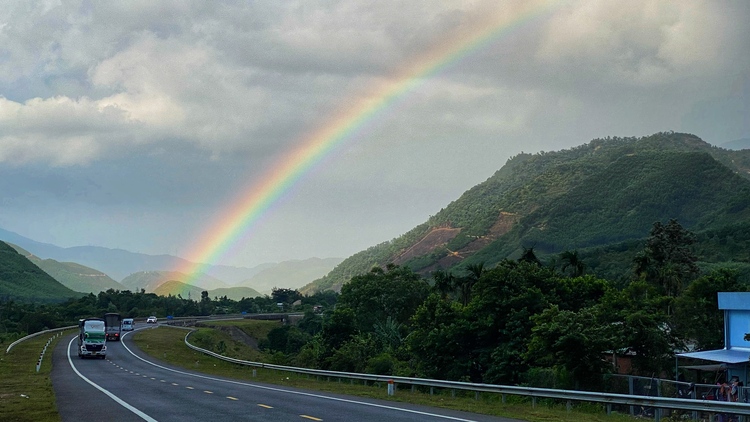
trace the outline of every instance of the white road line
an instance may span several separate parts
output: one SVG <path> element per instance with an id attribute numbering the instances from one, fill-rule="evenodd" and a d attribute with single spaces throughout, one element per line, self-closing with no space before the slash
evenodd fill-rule
<path id="1" fill-rule="evenodd" d="M 136 358 L 144 362 L 159 368 L 181 374 L 209 380 L 256 388 L 285 393 L 317 398 L 328 400 L 373 407 L 421 415 L 462 422 L 477 422 L 473 420 L 455 417 L 391 406 L 333 397 L 310 393 L 289 390 L 258 385 L 235 381 L 221 379 L 208 376 L 190 373 L 169 368 L 147 360 L 137 355 L 127 347 L 123 341 L 122 346 Z"/>
<path id="2" fill-rule="evenodd" d="M 143 412 L 124 401 L 112 393 L 93 382 L 80 373 L 75 366 L 72 361 L 70 353 L 70 347 L 74 340 L 77 340 L 77 337 L 73 337 L 69 343 L 68 348 L 66 352 L 69 363 L 74 372 L 82 379 L 91 385 L 111 398 L 116 402 L 128 410 L 139 416 L 144 420 L 150 422 L 158 422 L 157 420 L 149 416 Z"/>

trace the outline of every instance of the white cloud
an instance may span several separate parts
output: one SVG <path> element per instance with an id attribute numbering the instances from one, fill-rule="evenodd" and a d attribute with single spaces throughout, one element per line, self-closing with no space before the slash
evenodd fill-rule
<path id="1" fill-rule="evenodd" d="M 724 65 L 721 50 L 724 43 L 723 26 L 729 17 L 712 2 L 664 2 L 656 0 L 638 2 L 602 1 L 595 2 L 579 1 L 570 4 L 551 19 L 537 54 L 542 62 L 559 67 L 564 72 L 573 72 L 577 70 L 582 78 L 589 78 L 613 85 L 650 86 L 683 82 L 686 78 L 709 74 Z"/>
<path id="2" fill-rule="evenodd" d="M 337 232 L 341 239 L 371 233 L 358 244 L 376 243 L 401 233 L 383 233 L 382 227 L 410 228 L 404 221 L 422 221 L 466 189 L 489 176 L 519 151 L 553 150 L 576 145 L 602 135 L 637 136 L 661 130 L 686 130 L 708 139 L 749 136 L 743 97 L 750 67 L 749 3 L 725 1 L 666 2 L 660 0 L 551 2 L 534 16 L 518 14 L 529 7 L 527 0 L 409 1 L 386 0 L 375 2 L 309 0 L 274 2 L 212 2 L 184 0 L 101 2 L 67 0 L 10 2 L 0 9 L 0 172 L 26 181 L 22 188 L 4 189 L 4 203 L 15 205 L 0 221 L 25 221 L 32 206 L 39 233 L 52 232 L 60 218 L 44 214 L 77 198 L 71 209 L 87 209 L 91 223 L 81 222 L 74 232 L 90 232 L 89 241 L 70 239 L 67 244 L 101 243 L 113 209 L 131 207 L 117 216 L 149 215 L 123 224 L 120 234 L 154 231 L 146 251 L 177 250 L 159 230 L 181 233 L 180 246 L 201 232 L 196 222 L 210 220 L 223 200 L 251 188 L 275 160 L 365 97 L 427 52 L 438 51 L 483 27 L 513 22 L 492 41 L 424 78 L 422 86 L 399 93 L 340 146 L 287 204 L 302 210 L 286 210 L 287 221 L 269 219 L 255 250 L 290 251 L 273 233 L 310 225 L 310 210 L 327 214 L 322 232 Z M 293 246 L 299 251 L 325 248 L 325 240 Z M 35 200 L 52 196 L 61 202 L 54 207 L 33 204 Z M 368 228 L 357 214 L 379 215 Z M 110 245 L 137 245 L 139 239 L 113 240 Z"/>

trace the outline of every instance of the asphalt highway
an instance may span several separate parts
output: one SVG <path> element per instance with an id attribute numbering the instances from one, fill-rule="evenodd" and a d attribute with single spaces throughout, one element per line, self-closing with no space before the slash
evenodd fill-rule
<path id="1" fill-rule="evenodd" d="M 170 366 L 145 355 L 130 340 L 130 333 L 126 333 L 120 342 L 107 341 L 107 359 L 81 359 L 77 357 L 75 335 L 67 337 L 60 341 L 54 351 L 51 378 L 57 401 L 57 406 L 63 422 L 75 422 L 86 420 L 183 422 L 188 421 L 360 421 L 364 422 L 445 421 L 508 422 L 512 420 L 463 412 L 327 393 L 221 378 Z"/>

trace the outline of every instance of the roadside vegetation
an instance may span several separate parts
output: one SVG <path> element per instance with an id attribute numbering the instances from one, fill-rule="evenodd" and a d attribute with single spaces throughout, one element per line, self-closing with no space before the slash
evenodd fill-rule
<path id="1" fill-rule="evenodd" d="M 36 365 L 41 352 L 47 342 L 54 334 L 37 336 L 16 345 L 6 354 L 7 345 L 0 352 L 0 420 L 10 422 L 59 422 L 60 418 L 56 406 L 54 393 L 50 378 L 50 374 L 52 367 L 52 351 L 57 343 L 71 331 L 66 331 L 62 336 L 56 335 L 48 347 L 41 364 L 39 372 L 36 372 Z"/>
<path id="2" fill-rule="evenodd" d="M 318 391 L 432 406 L 530 421 L 591 422 L 609 422 L 632 421 L 631 416 L 615 414 L 606 415 L 602 406 L 584 403 L 575 404 L 569 412 L 564 402 L 549 400 L 539 400 L 534 408 L 530 399 L 508 396 L 504 404 L 498 394 L 481 393 L 478 401 L 473 392 L 437 390 L 430 394 L 429 389 L 412 391 L 409 387 L 397 390 L 395 396 L 387 396 L 387 383 L 367 383 L 311 376 L 234 364 L 189 349 L 183 342 L 188 331 L 180 328 L 160 326 L 156 328 L 134 332 L 134 339 L 139 348 L 154 358 L 164 361 L 172 365 L 213 375 L 254 383 L 264 383 L 293 388 L 301 388 Z M 201 328 L 204 338 L 202 347 L 195 339 L 196 333 L 189 336 L 192 344 L 215 351 L 215 345 L 222 341 L 227 343 L 232 340 L 227 333 L 216 330 L 209 334 L 206 328 Z M 238 358 L 243 355 L 253 355 L 250 351 L 235 350 L 224 353 L 230 357 Z M 221 325 L 253 326 L 255 322 L 240 321 L 236 322 L 226 321 Z M 205 343 L 206 338 L 214 343 Z M 261 359 L 268 356 L 260 354 Z M 265 322 L 257 326 L 270 324 Z"/>

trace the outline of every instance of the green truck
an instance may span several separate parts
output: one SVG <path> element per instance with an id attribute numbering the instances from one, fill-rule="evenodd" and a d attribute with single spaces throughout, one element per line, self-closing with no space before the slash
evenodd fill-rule
<path id="1" fill-rule="evenodd" d="M 79 320 L 78 353 L 79 358 L 92 357 L 98 357 L 102 359 L 106 358 L 106 332 L 104 319 L 100 318 L 87 318 Z"/>

